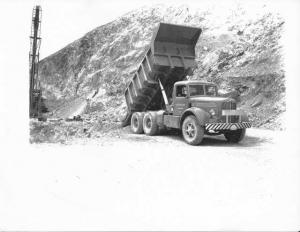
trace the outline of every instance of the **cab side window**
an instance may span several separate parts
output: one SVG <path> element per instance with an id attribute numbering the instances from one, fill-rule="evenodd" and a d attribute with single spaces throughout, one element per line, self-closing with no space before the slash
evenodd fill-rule
<path id="1" fill-rule="evenodd" d="M 187 95 L 187 87 L 184 85 L 179 85 L 181 86 L 177 86 L 176 91 L 176 97 L 186 97 Z"/>

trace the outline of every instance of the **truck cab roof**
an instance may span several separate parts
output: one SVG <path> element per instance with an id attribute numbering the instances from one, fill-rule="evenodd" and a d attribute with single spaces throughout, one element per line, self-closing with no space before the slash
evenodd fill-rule
<path id="1" fill-rule="evenodd" d="M 202 81 L 196 80 L 186 80 L 184 81 L 179 81 L 174 84 L 177 85 L 182 85 L 197 84 L 201 84 L 205 85 L 208 84 L 213 85 L 217 85 L 211 82 Z"/>

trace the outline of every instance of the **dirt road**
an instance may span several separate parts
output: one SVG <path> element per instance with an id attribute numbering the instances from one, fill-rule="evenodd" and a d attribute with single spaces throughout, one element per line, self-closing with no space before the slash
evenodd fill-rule
<path id="1" fill-rule="evenodd" d="M 255 149 L 261 147 L 271 146 L 275 143 L 280 142 L 283 132 L 279 131 L 275 131 L 259 129 L 247 129 L 246 137 L 243 141 L 237 144 L 231 144 L 226 141 L 223 135 L 215 136 L 205 136 L 203 140 L 201 145 L 196 147 L 188 145 L 185 143 L 180 132 L 171 132 L 159 135 L 153 136 L 148 136 L 144 134 L 133 134 L 130 130 L 129 126 L 125 128 L 115 128 L 111 130 L 108 130 L 101 134 L 98 139 L 81 138 L 70 141 L 70 144 L 85 144 L 89 145 L 114 146 L 128 145 L 129 144 L 135 146 L 142 146 L 147 144 L 152 146 L 183 147 L 191 149 L 199 149 L 199 147 L 222 147 L 230 149 L 237 149 L 241 150 L 241 148 L 247 149 L 251 148 Z"/>
<path id="2" fill-rule="evenodd" d="M 1 172 L 5 174 L 0 181 L 3 187 L 0 193 L 0 217 L 3 221 L 1 229 L 39 230 L 43 228 L 66 230 L 146 230 L 256 230 L 292 230 L 298 225 L 300 185 L 297 181 L 299 174 L 299 157 L 296 150 L 286 143 L 286 133 L 255 129 L 249 129 L 246 139 L 241 144 L 229 144 L 220 136 L 216 138 L 205 137 L 203 145 L 195 147 L 187 145 L 179 136 L 171 135 L 149 137 L 144 135 L 132 135 L 127 128 L 109 133 L 100 138 L 79 140 L 87 146 L 80 146 L 76 141 L 73 146 L 51 145 L 31 145 L 16 157 L 11 155 L 8 160 L 1 160 Z"/>

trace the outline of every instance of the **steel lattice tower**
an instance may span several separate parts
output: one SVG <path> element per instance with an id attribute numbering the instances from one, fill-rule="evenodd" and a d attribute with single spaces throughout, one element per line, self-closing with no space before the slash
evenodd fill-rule
<path id="1" fill-rule="evenodd" d="M 30 85 L 29 89 L 30 99 L 30 103 L 29 107 L 30 117 L 37 117 L 39 113 L 40 109 L 39 109 L 41 98 L 40 81 L 39 83 L 38 73 L 39 53 L 41 42 L 41 21 L 42 11 L 41 6 L 36 6 L 33 8 L 32 15 L 32 20 L 30 40 L 29 66 Z"/>

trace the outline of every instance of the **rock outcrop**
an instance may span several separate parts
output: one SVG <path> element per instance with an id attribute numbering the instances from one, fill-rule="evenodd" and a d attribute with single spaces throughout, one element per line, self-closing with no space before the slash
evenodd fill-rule
<path id="1" fill-rule="evenodd" d="M 197 54 L 197 68 L 189 79 L 203 79 L 218 83 L 222 89 L 229 92 L 240 87 L 244 88 L 240 97 L 240 107 L 248 112 L 254 126 L 280 129 L 284 127 L 278 118 L 285 110 L 285 89 L 282 50 L 280 40 L 284 21 L 277 12 L 271 11 L 265 5 L 258 6 L 254 12 L 239 4 L 219 15 L 216 6 L 208 9 L 191 9 L 186 6 L 176 7 L 163 6 L 161 5 L 135 10 L 105 25 L 98 27 L 54 54 L 40 61 L 40 72 L 42 87 L 47 99 L 47 106 L 52 111 L 54 116 L 60 116 L 60 112 L 65 112 L 81 99 L 87 99 L 86 113 L 85 117 L 98 119 L 104 117 L 111 122 L 119 122 L 126 109 L 125 99 L 123 95 L 126 85 L 141 61 L 148 47 L 153 30 L 159 22 L 173 23 L 201 27 L 203 31 L 196 48 Z"/>

